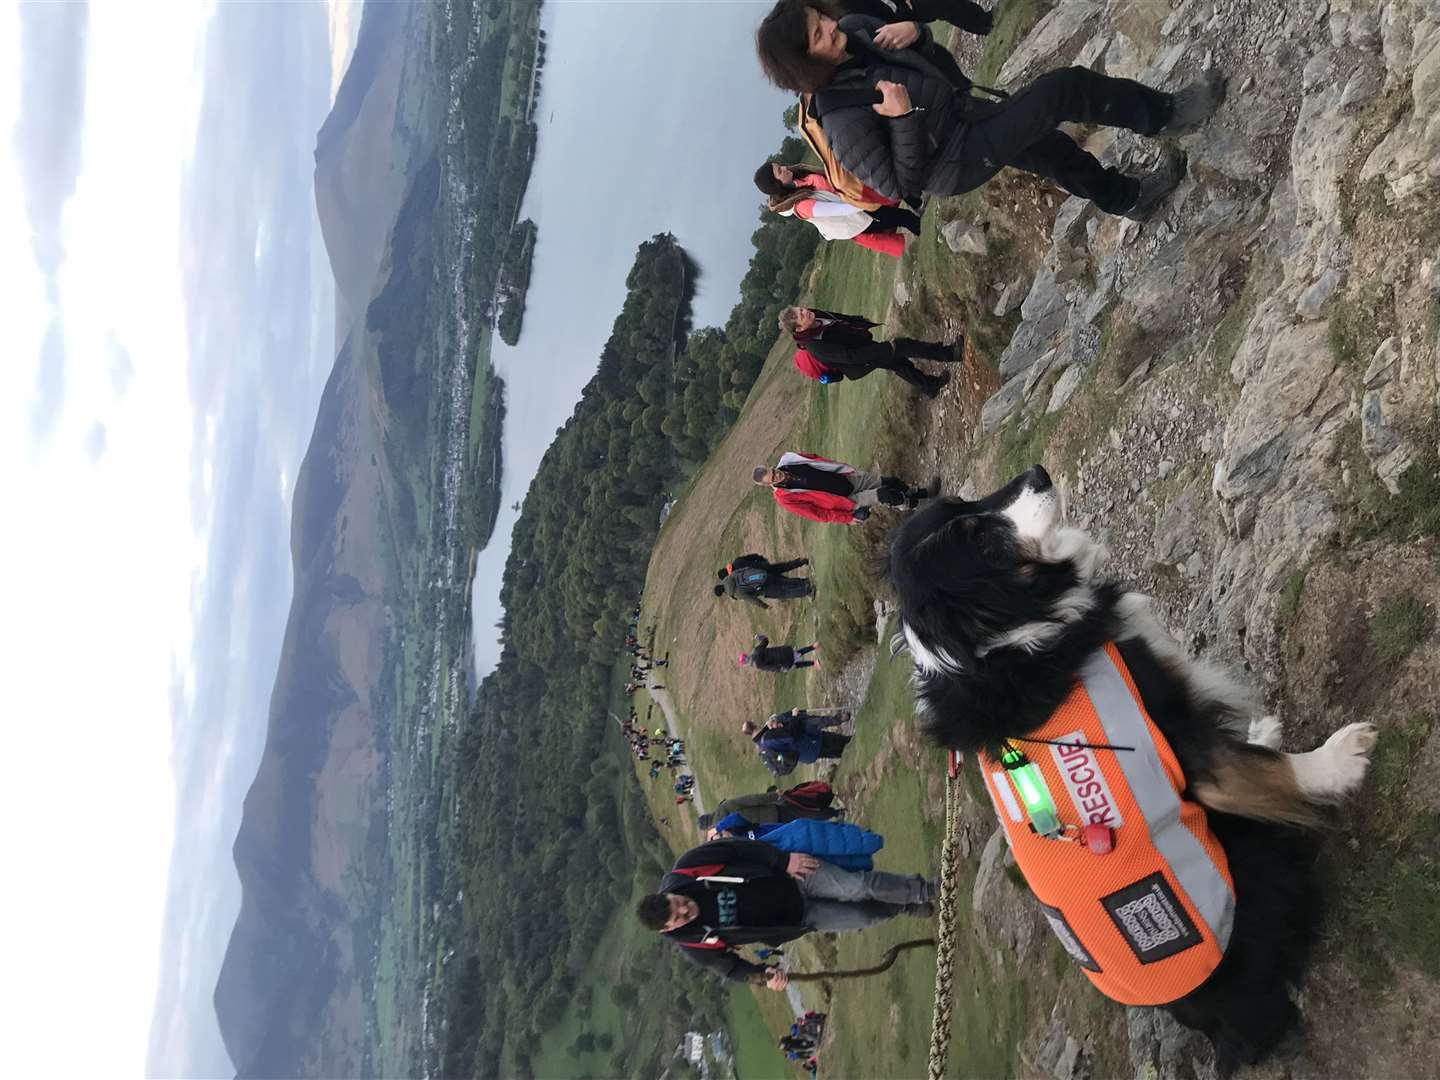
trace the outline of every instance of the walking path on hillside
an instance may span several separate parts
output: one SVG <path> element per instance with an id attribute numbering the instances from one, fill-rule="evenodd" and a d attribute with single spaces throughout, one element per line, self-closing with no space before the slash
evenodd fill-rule
<path id="1" fill-rule="evenodd" d="M 665 717 L 668 731 L 673 738 L 684 739 L 678 730 L 673 709 L 667 692 L 662 688 L 646 686 L 653 701 L 659 705 Z M 687 753 L 687 765 L 691 774 L 695 776 L 695 784 L 692 790 L 693 803 L 697 814 L 702 814 L 706 812 L 703 798 L 700 791 L 698 774 L 695 773 L 693 762 L 689 762 Z"/>

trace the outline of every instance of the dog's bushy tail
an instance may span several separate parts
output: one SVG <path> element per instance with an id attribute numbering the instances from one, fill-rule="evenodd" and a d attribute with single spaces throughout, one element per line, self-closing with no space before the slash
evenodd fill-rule
<path id="1" fill-rule="evenodd" d="M 1209 822 L 1226 852 L 1236 892 L 1235 922 L 1226 955 L 1207 983 L 1168 1009 L 1179 1022 L 1206 1035 L 1215 1047 L 1217 1074 L 1223 1078 L 1272 1054 L 1299 1023 L 1300 1015 L 1289 994 L 1306 969 L 1322 916 L 1322 892 L 1316 864 L 1317 843 L 1300 831 L 1213 812 Z"/>

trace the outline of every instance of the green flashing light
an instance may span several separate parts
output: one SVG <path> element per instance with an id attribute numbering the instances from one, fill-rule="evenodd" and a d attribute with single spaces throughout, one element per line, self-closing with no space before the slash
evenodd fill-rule
<path id="1" fill-rule="evenodd" d="M 1052 836 L 1058 834 L 1061 830 L 1058 814 L 1039 767 L 1030 762 L 1020 750 L 1009 748 L 1002 754 L 1001 761 L 1024 805 L 1032 827 L 1040 836 Z"/>

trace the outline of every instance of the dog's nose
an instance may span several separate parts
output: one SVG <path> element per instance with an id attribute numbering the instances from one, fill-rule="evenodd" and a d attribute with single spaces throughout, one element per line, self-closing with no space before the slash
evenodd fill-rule
<path id="1" fill-rule="evenodd" d="M 1047 491 L 1053 487 L 1053 483 L 1047 471 L 1042 465 L 1036 464 L 1025 474 L 1029 490 L 1037 493 Z"/>

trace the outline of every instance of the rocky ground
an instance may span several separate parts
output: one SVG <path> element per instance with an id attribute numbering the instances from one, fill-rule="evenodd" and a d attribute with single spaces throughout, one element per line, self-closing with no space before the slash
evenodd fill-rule
<path id="1" fill-rule="evenodd" d="M 996 317 L 1019 320 L 990 372 L 955 381 L 929 417 L 918 465 L 941 472 L 951 492 L 1003 482 L 1015 468 L 1043 460 L 1061 485 L 1069 518 L 1107 541 L 1115 577 L 1155 596 L 1164 619 L 1191 652 L 1245 673 L 1287 723 L 1287 749 L 1308 748 L 1350 719 L 1372 719 L 1385 733 L 1372 791 L 1340 833 L 1338 916 L 1304 996 L 1311 1029 L 1307 1044 L 1264 1075 L 1431 1075 L 1436 1028 L 1401 1019 L 1437 1016 L 1433 926 L 1409 907 L 1434 892 L 1378 899 L 1391 923 L 1365 911 L 1359 878 L 1375 845 L 1402 861 L 1420 857 L 1413 842 L 1431 838 L 1439 802 L 1420 780 L 1440 755 L 1433 670 L 1440 457 L 1440 0 L 1158 0 L 1067 0 L 1055 6 L 1007 61 L 999 82 L 1012 89 L 1036 73 L 1073 61 L 1173 89 L 1210 66 L 1230 77 L 1230 99 L 1207 129 L 1182 141 L 1190 174 L 1166 207 L 1144 226 L 1110 217 L 1025 179 L 1000 182 L 981 199 L 949 200 L 939 239 L 982 285 Z M 974 894 L 977 925 L 1023 955 L 1043 930 L 1006 879 L 988 808 L 971 802 L 962 849 L 981 863 Z M 1132 1010 L 1121 1035 L 1137 1076 L 1209 1076 L 1207 1050 L 1159 1014 Z M 1085 1076 L 1098 1042 L 1116 1037 L 1117 1028 L 1070 1029 L 1060 1001 L 1022 1055 L 1037 1075 Z M 891 323 L 945 308 L 936 285 L 905 260 Z M 1107 159 L 1140 169 L 1155 159 L 1153 140 L 1081 131 Z M 1356 975 L 1358 948 L 1394 949 L 1379 974 Z M 1356 943 L 1383 926 L 1407 926 L 1419 941 Z"/>

